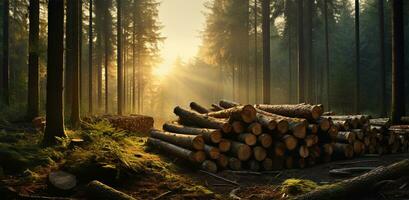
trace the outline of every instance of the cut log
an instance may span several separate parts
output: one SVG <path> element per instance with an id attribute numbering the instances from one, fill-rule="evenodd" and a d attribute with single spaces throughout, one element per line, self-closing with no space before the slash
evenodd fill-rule
<path id="1" fill-rule="evenodd" d="M 339 143 L 335 143 L 333 146 L 334 152 L 337 156 L 340 156 L 346 158 L 352 158 L 354 155 L 354 150 L 352 145 L 350 144 Z"/>
<path id="2" fill-rule="evenodd" d="M 265 127 L 269 130 L 275 130 L 278 125 L 279 122 L 276 121 L 276 119 L 270 116 L 264 114 L 258 113 L 257 114 L 257 119 L 260 124 Z M 288 123 L 286 122 L 280 122 L 282 123 L 286 123 L 286 125 L 281 124 L 281 126 L 287 126 L 286 130 L 287 129 L 288 131 Z"/>
<path id="3" fill-rule="evenodd" d="M 208 160 L 205 160 L 201 165 L 201 169 L 205 171 L 207 171 L 213 173 L 217 173 L 218 168 L 217 167 L 216 163 L 212 161 Z"/>
<path id="4" fill-rule="evenodd" d="M 248 129 L 248 132 L 252 133 L 257 136 L 261 134 L 262 134 L 262 126 L 261 124 L 257 122 L 254 122 L 249 125 L 247 131 Z"/>
<path id="5" fill-rule="evenodd" d="M 361 130 L 363 129 L 352 129 L 351 132 L 355 133 L 356 139 L 360 140 L 362 141 L 365 136 L 365 133 Z"/>
<path id="6" fill-rule="evenodd" d="M 268 134 L 265 133 L 258 136 L 258 141 L 261 145 L 261 146 L 265 148 L 269 148 L 272 144 L 273 140 L 271 136 Z"/>
<path id="7" fill-rule="evenodd" d="M 180 134 L 155 130 L 150 131 L 150 136 L 179 146 L 185 148 L 193 150 L 203 150 L 205 142 L 203 137 L 200 135 L 194 135 Z"/>
<path id="8" fill-rule="evenodd" d="M 207 156 L 212 159 L 215 160 L 217 160 L 219 158 L 220 154 L 220 152 L 218 148 L 208 145 L 205 145 L 204 148 L 204 150 Z"/>
<path id="9" fill-rule="evenodd" d="M 218 145 L 220 152 L 226 152 L 230 151 L 231 147 L 231 141 L 226 139 L 221 139 L 221 140 Z"/>
<path id="10" fill-rule="evenodd" d="M 308 135 L 304 140 L 305 145 L 308 147 L 313 147 L 311 146 L 315 145 L 315 138 L 314 136 L 316 135 Z"/>
<path id="11" fill-rule="evenodd" d="M 228 161 L 229 161 L 229 168 L 232 170 L 238 171 L 242 169 L 242 162 L 238 159 L 234 157 L 230 157 Z"/>
<path id="12" fill-rule="evenodd" d="M 295 198 L 297 200 L 307 200 L 318 199 L 325 200 L 346 199 L 351 198 L 356 199 L 360 197 L 360 195 L 365 195 L 371 192 L 381 181 L 388 180 L 394 180 L 409 175 L 409 160 L 406 159 L 401 161 L 385 167 L 382 166 L 360 176 L 322 187 L 320 187 L 313 191 Z"/>
<path id="13" fill-rule="evenodd" d="M 259 104 L 254 106 L 257 108 L 271 113 L 272 113 L 284 116 L 298 118 L 302 118 L 310 120 L 317 120 L 323 113 L 322 106 L 318 105 L 301 104 L 291 105 L 273 105 Z"/>
<path id="14" fill-rule="evenodd" d="M 313 134 L 317 134 L 319 130 L 319 125 L 317 124 L 309 124 L 307 128 L 308 132 L 308 133 Z"/>
<path id="15" fill-rule="evenodd" d="M 286 156 L 285 159 L 285 167 L 288 169 L 293 169 L 295 164 L 294 161 L 294 160 L 293 156 Z"/>
<path id="16" fill-rule="evenodd" d="M 242 133 L 244 134 L 240 134 L 237 136 L 237 140 L 246 144 L 250 146 L 252 146 L 256 144 L 257 142 L 257 138 L 254 134 L 248 133 Z"/>
<path id="17" fill-rule="evenodd" d="M 220 154 L 218 159 L 217 160 L 217 165 L 220 167 L 218 168 L 225 169 L 228 167 L 229 163 L 229 159 L 226 155 L 222 154 Z"/>
<path id="18" fill-rule="evenodd" d="M 210 112 L 205 115 L 207 116 L 217 118 L 231 118 L 235 120 L 240 120 L 246 123 L 251 123 L 255 121 L 257 112 L 255 108 L 251 105 L 245 105 L 243 106 L 238 106 L 223 110 L 214 112 Z"/>
<path id="19" fill-rule="evenodd" d="M 297 167 L 301 168 L 299 169 L 303 169 L 307 166 L 307 162 L 305 158 L 298 158 L 296 161 Z"/>
<path id="20" fill-rule="evenodd" d="M 232 128 L 230 124 L 226 121 L 202 115 L 198 113 L 187 110 L 178 106 L 174 108 L 174 113 L 179 116 L 179 117 L 183 122 L 191 124 L 196 125 L 203 128 L 207 128 L 220 129 L 225 133 L 230 133 Z"/>
<path id="21" fill-rule="evenodd" d="M 283 134 L 287 133 L 289 129 L 289 123 L 287 120 L 288 118 L 278 115 L 266 112 L 261 110 L 257 110 L 258 114 L 258 116 L 257 114 L 260 123 L 265 123 L 263 124 L 270 123 L 270 124 L 274 122 L 271 121 L 274 121 L 276 125 L 276 129 L 279 130 L 277 131 Z M 274 130 L 272 129 L 268 128 L 271 130 Z M 270 126 L 272 126 L 271 124 Z"/>
<path id="22" fill-rule="evenodd" d="M 324 131 L 328 131 L 332 125 L 331 122 L 332 124 L 332 120 L 330 119 L 324 118 L 320 118 L 316 120 L 316 122 L 319 126 L 320 130 L 326 132 Z"/>
<path id="23" fill-rule="evenodd" d="M 262 161 L 261 165 L 263 169 L 263 170 L 268 171 L 274 170 L 273 169 L 273 161 L 272 159 L 267 157 L 267 158 Z"/>
<path id="24" fill-rule="evenodd" d="M 239 134 L 244 132 L 245 130 L 245 128 L 243 122 L 239 121 L 234 121 L 231 123 L 233 132 Z"/>
<path id="25" fill-rule="evenodd" d="M 284 156 L 286 149 L 286 145 L 282 142 L 276 142 L 274 145 L 273 149 L 274 151 L 274 156 L 280 156 L 278 157 Z"/>
<path id="26" fill-rule="evenodd" d="M 353 147 L 355 156 L 356 155 L 362 155 L 365 151 L 365 146 L 361 141 L 357 140 L 353 142 Z"/>
<path id="27" fill-rule="evenodd" d="M 337 126 L 338 126 L 339 130 L 344 131 L 346 131 L 350 129 L 351 119 L 348 119 L 344 120 L 333 120 L 333 124 Z"/>
<path id="28" fill-rule="evenodd" d="M 201 151 L 198 151 L 194 152 L 189 150 L 172 144 L 158 139 L 153 138 L 149 138 L 147 143 L 153 147 L 157 148 L 162 151 L 183 159 L 188 160 L 195 163 L 200 163 L 204 161 L 206 157 L 205 152 Z"/>
<path id="29" fill-rule="evenodd" d="M 370 125 L 372 125 L 384 127 L 389 128 L 391 125 L 392 124 L 390 118 L 376 118 L 374 119 L 370 119 L 369 121 Z"/>
<path id="30" fill-rule="evenodd" d="M 298 141 L 294 136 L 290 135 L 284 135 L 282 138 L 282 140 L 284 143 L 287 149 L 291 151 L 292 150 L 293 150 L 297 147 Z"/>
<path id="31" fill-rule="evenodd" d="M 306 135 L 307 129 L 308 124 L 302 123 L 304 122 L 289 122 L 289 129 L 295 137 L 300 139 L 304 139 Z"/>
<path id="32" fill-rule="evenodd" d="M 233 155 L 239 159 L 239 160 L 244 161 L 248 160 L 251 156 L 252 155 L 252 151 L 250 147 L 248 145 L 238 142 L 231 141 L 231 147 L 230 151 Z"/>
<path id="33" fill-rule="evenodd" d="M 259 161 L 263 161 L 267 156 L 267 152 L 264 148 L 260 146 L 257 146 L 253 148 L 253 156 L 255 160 Z"/>
<path id="34" fill-rule="evenodd" d="M 92 199 L 97 199 L 116 200 L 136 200 L 136 199 L 126 194 L 115 189 L 96 180 L 90 182 L 87 186 L 87 196 L 89 196 L 91 200 Z"/>
<path id="35" fill-rule="evenodd" d="M 191 102 L 190 104 L 190 108 L 195 111 L 201 114 L 204 114 L 210 112 L 208 109 L 195 102 Z"/>
<path id="36" fill-rule="evenodd" d="M 339 132 L 338 127 L 334 125 L 332 125 L 328 131 L 328 136 L 329 134 L 330 139 L 335 140 L 336 140 Z"/>
<path id="37" fill-rule="evenodd" d="M 75 176 L 69 173 L 62 171 L 54 171 L 56 172 L 51 172 L 48 177 L 49 182 L 52 186 L 54 188 L 60 191 L 69 191 L 75 188 L 77 184 L 77 180 Z"/>
<path id="38" fill-rule="evenodd" d="M 298 153 L 301 158 L 307 158 L 309 155 L 309 150 L 307 146 L 305 145 L 300 145 L 298 148 Z"/>
<path id="39" fill-rule="evenodd" d="M 213 111 L 219 111 L 224 109 L 224 108 L 216 104 L 211 104 L 212 110 Z"/>
<path id="40" fill-rule="evenodd" d="M 241 105 L 239 103 L 227 100 L 220 100 L 219 103 L 220 106 L 226 109 L 232 108 L 233 107 Z"/>
<path id="41" fill-rule="evenodd" d="M 213 143 L 215 144 L 219 143 L 222 138 L 222 134 L 220 130 L 216 129 L 199 128 L 189 127 L 184 126 L 173 123 L 166 123 L 162 126 L 164 130 L 170 132 L 186 134 L 191 135 L 202 135 L 207 144 L 208 143 Z"/>
<path id="42" fill-rule="evenodd" d="M 353 144 L 356 139 L 356 134 L 353 132 L 348 131 L 346 132 L 338 132 L 337 139 L 338 142 Z"/>

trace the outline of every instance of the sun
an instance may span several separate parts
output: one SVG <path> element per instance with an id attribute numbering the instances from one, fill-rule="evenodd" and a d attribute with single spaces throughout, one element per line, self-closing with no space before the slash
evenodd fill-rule
<path id="1" fill-rule="evenodd" d="M 156 67 L 154 67 L 152 72 L 154 73 L 152 74 L 158 78 L 163 78 L 167 76 L 171 71 L 171 65 L 163 64 L 161 65 L 160 65 Z"/>

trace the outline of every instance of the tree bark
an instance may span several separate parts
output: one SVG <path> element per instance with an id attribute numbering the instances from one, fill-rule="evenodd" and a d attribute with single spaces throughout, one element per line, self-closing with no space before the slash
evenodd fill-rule
<path id="1" fill-rule="evenodd" d="M 234 107 L 241 105 L 240 104 L 236 102 L 227 100 L 221 100 L 220 99 L 219 104 L 222 108 L 227 109 Z"/>
<path id="2" fill-rule="evenodd" d="M 289 117 L 302 118 L 313 121 L 319 119 L 322 114 L 323 114 L 323 110 L 321 105 L 299 104 L 292 104 L 274 105 L 258 104 L 254 106 L 261 110 L 263 110 L 267 112 Z"/>
<path id="3" fill-rule="evenodd" d="M 263 43 L 263 103 L 267 103 L 266 104 L 270 103 L 270 0 L 262 0 L 262 21 Z"/>
<path id="4" fill-rule="evenodd" d="M 63 57 L 64 13 L 64 0 L 49 0 L 48 5 L 48 39 L 47 62 L 47 80 L 46 113 L 46 127 L 43 142 L 47 145 L 55 144 L 55 137 L 65 137 L 64 127 L 63 92 Z"/>
<path id="5" fill-rule="evenodd" d="M 298 4 L 298 99 L 299 103 L 301 103 L 305 102 L 305 74 L 304 51 L 304 45 L 303 16 L 303 0 L 299 0 L 297 4 Z"/>
<path id="6" fill-rule="evenodd" d="M 171 123 L 165 123 L 163 126 L 163 130 L 171 132 L 186 134 L 193 135 L 201 135 L 205 139 L 206 143 L 212 143 L 216 144 L 220 142 L 222 138 L 222 134 L 220 130 L 216 129 L 197 128 L 182 126 L 177 124 Z"/>
<path id="7" fill-rule="evenodd" d="M 405 86 L 404 88 L 405 81 L 404 48 L 404 36 L 403 13 L 403 0 L 393 0 L 392 3 L 392 106 L 391 115 L 392 121 L 395 125 L 400 122 L 401 117 L 405 115 Z"/>
<path id="8" fill-rule="evenodd" d="M 248 160 L 251 156 L 252 155 L 252 151 L 250 147 L 248 145 L 238 142 L 232 141 L 231 143 L 231 147 L 230 151 L 233 155 L 239 159 L 239 160 L 244 161 Z"/>
<path id="9" fill-rule="evenodd" d="M 191 102 L 190 104 L 190 108 L 195 111 L 201 114 L 209 113 L 210 111 L 206 108 L 195 102 Z"/>
<path id="10" fill-rule="evenodd" d="M 93 5 L 93 0 L 89 0 L 90 5 L 89 6 L 89 38 L 88 66 L 88 71 L 89 75 L 88 80 L 88 111 L 90 115 L 93 113 L 93 26 L 92 28 L 93 20 L 93 11 L 92 13 Z"/>
<path id="11" fill-rule="evenodd" d="M 203 150 L 204 148 L 205 143 L 203 137 L 199 135 L 194 135 L 180 134 L 168 132 L 165 132 L 157 130 L 153 130 L 150 132 L 150 136 L 179 146 L 185 148 L 193 150 Z"/>
<path id="12" fill-rule="evenodd" d="M 377 168 L 369 172 L 357 177 L 339 182 L 325 187 L 320 187 L 313 191 L 295 198 L 297 200 L 324 199 L 322 200 L 331 199 L 331 200 L 338 199 L 346 199 L 349 197 L 357 198 L 361 195 L 367 194 L 374 189 L 378 183 L 384 180 L 392 180 L 397 179 L 401 177 L 409 175 L 409 160 L 405 159 L 406 160 L 401 161 L 385 167 L 383 166 Z"/>
<path id="13" fill-rule="evenodd" d="M 381 113 L 380 113 L 382 117 L 386 117 L 387 116 L 386 101 L 386 76 L 385 55 L 385 41 L 384 43 L 385 37 L 385 30 L 384 25 L 385 27 L 384 18 L 384 0 L 378 0 L 378 4 L 379 34 L 379 42 L 380 47 L 379 51 L 380 61 L 380 77 L 381 75 L 380 83 L 381 85 L 380 90 L 380 99 Z"/>
<path id="14" fill-rule="evenodd" d="M 80 118 L 79 95 L 79 43 L 80 45 L 79 38 L 79 0 L 70 0 L 67 4 L 67 31 L 66 35 L 67 43 L 67 52 L 66 50 L 67 58 L 67 68 L 69 72 L 69 79 L 68 83 L 69 85 L 68 90 L 72 89 L 69 93 L 71 99 L 70 104 L 71 112 L 70 121 L 73 129 L 77 129 L 80 125 Z"/>
<path id="15" fill-rule="evenodd" d="M 39 62 L 38 64 L 39 58 L 39 0 L 30 0 L 29 11 L 29 60 L 28 90 L 28 104 L 27 117 L 30 121 L 39 115 Z"/>
<path id="16" fill-rule="evenodd" d="M 253 106 L 249 105 L 244 105 L 246 106 L 238 106 L 223 110 L 214 112 L 210 112 L 205 115 L 208 116 L 218 118 L 229 118 L 242 121 L 246 123 L 251 123 L 255 121 L 257 112 L 255 108 Z"/>
<path id="17" fill-rule="evenodd" d="M 2 99 L 4 104 L 9 105 L 10 105 L 9 88 L 9 0 L 4 0 L 3 5 L 3 51 L 2 74 L 1 91 L 0 89 L 1 97 Z"/>
<path id="18" fill-rule="evenodd" d="M 356 77 L 355 96 L 355 111 L 357 114 L 360 110 L 360 26 L 360 15 L 359 0 L 355 0 L 355 45 L 356 65 L 355 73 Z"/>
<path id="19" fill-rule="evenodd" d="M 123 86 L 123 76 L 122 55 L 122 27 L 122 6 L 121 4 L 122 0 L 117 0 L 117 69 L 117 96 L 118 94 L 117 104 L 118 114 L 121 115 L 123 114 Z"/>
<path id="20" fill-rule="evenodd" d="M 191 123 L 198 126 L 205 128 L 221 129 L 224 133 L 230 133 L 232 128 L 230 124 L 228 122 L 222 121 L 222 120 L 207 116 L 204 116 L 200 114 L 186 110 L 178 106 L 174 108 L 174 113 L 179 116 L 180 119 L 185 122 Z"/>

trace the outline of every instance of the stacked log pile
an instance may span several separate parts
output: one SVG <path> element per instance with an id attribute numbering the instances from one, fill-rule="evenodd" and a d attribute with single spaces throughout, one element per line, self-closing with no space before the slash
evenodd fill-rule
<path id="1" fill-rule="evenodd" d="M 323 105 L 298 104 L 292 105 L 268 105 L 264 104 L 250 105 L 241 105 L 235 102 L 223 100 L 216 104 L 212 104 L 210 109 L 193 102 L 190 105 L 190 110 L 177 106 L 173 112 L 178 116 L 178 120 L 165 123 L 162 130 L 152 130 L 148 144 L 167 153 L 188 161 L 210 172 L 216 172 L 223 169 L 261 171 L 279 170 L 286 168 L 302 168 L 324 162 L 328 162 L 334 159 L 341 159 L 350 158 L 368 153 L 376 154 L 404 152 L 408 150 L 408 138 L 402 128 L 397 131 L 391 131 L 389 119 L 372 119 L 366 115 L 341 116 L 337 115 L 324 115 Z"/>

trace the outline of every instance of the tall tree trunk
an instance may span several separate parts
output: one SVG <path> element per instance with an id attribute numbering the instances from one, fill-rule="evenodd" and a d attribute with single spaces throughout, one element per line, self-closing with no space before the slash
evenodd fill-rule
<path id="1" fill-rule="evenodd" d="M 39 115 L 39 69 L 38 60 L 39 38 L 39 0 L 30 0 L 29 11 L 29 60 L 28 91 L 28 104 L 27 119 L 30 120 Z"/>
<path id="2" fill-rule="evenodd" d="M 79 24 L 78 22 L 79 30 L 79 70 L 80 74 L 79 75 L 79 95 L 80 109 L 82 112 L 83 108 L 82 104 L 83 100 L 83 85 L 84 87 L 83 80 L 83 74 L 82 57 L 83 47 L 82 49 L 83 39 L 83 9 L 82 11 L 83 4 L 83 0 L 80 0 L 79 3 Z"/>
<path id="3" fill-rule="evenodd" d="M 259 90 L 258 83 L 258 0 L 254 0 L 254 22 L 254 43 L 255 47 L 254 56 L 254 68 L 255 78 L 254 82 L 255 86 L 255 103 L 258 103 Z"/>
<path id="4" fill-rule="evenodd" d="M 97 82 L 97 97 L 98 107 L 97 112 L 99 113 L 101 110 L 103 101 L 102 96 L 102 75 L 103 77 L 102 70 L 102 32 L 101 27 L 98 27 L 98 29 L 96 29 L 97 38 L 97 42 L 96 46 L 97 50 L 97 71 L 98 75 Z M 95 16 L 98 17 L 103 17 L 101 16 Z"/>
<path id="5" fill-rule="evenodd" d="M 359 25 L 360 23 L 360 17 L 359 0 L 355 0 L 355 37 L 356 41 L 355 45 L 356 57 L 356 77 L 355 96 L 355 111 L 357 114 L 360 110 L 360 33 Z"/>
<path id="6" fill-rule="evenodd" d="M 9 0 L 4 0 L 3 3 L 3 60 L 2 67 L 3 65 L 2 74 L 2 81 L 0 91 L 0 95 L 2 98 L 4 104 L 9 105 L 10 105 L 9 88 Z"/>
<path id="7" fill-rule="evenodd" d="M 64 0 L 48 0 L 48 39 L 47 62 L 47 86 L 46 109 L 46 127 L 43 142 L 48 145 L 55 144 L 55 137 L 65 137 L 64 129 L 63 90 L 63 53 L 64 49 L 63 45 L 64 25 Z"/>
<path id="8" fill-rule="evenodd" d="M 304 34 L 305 50 L 304 54 L 305 56 L 305 66 L 306 73 L 304 77 L 305 78 L 306 94 L 306 100 L 310 103 L 314 103 L 314 82 L 315 78 L 312 62 L 312 14 L 313 0 L 306 0 L 304 9 L 305 9 L 305 19 L 304 24 L 305 24 L 304 28 L 305 28 Z"/>
<path id="9" fill-rule="evenodd" d="M 386 79 L 385 74 L 386 76 L 385 59 L 385 47 L 384 36 L 385 38 L 384 29 L 384 0 L 378 0 L 378 5 L 379 25 L 379 32 L 380 52 L 380 66 L 381 82 L 380 80 L 381 88 L 381 96 L 380 100 L 381 108 L 381 116 L 383 116 L 383 117 L 387 116 L 386 105 Z"/>
<path id="10" fill-rule="evenodd" d="M 109 33 L 111 27 L 108 27 L 108 19 L 110 16 L 109 9 L 107 4 L 104 4 L 104 26 L 103 24 L 104 30 L 104 59 L 105 73 L 105 113 L 108 113 L 109 111 L 109 55 L 109 44 L 110 40 Z"/>
<path id="11" fill-rule="evenodd" d="M 244 35 L 245 36 L 244 43 L 244 63 L 245 87 L 245 101 L 246 103 L 250 103 L 250 63 L 249 57 L 250 53 L 250 39 L 249 35 L 250 25 L 250 11 L 249 13 L 250 5 L 250 0 L 246 0 L 244 8 L 245 6 L 244 12 L 245 10 L 245 17 L 246 23 Z"/>
<path id="12" fill-rule="evenodd" d="M 292 64 L 292 55 L 291 57 L 292 49 L 292 42 L 291 37 L 292 31 L 291 27 L 292 23 L 290 21 L 290 5 L 289 1 L 286 1 L 285 6 L 286 17 L 287 21 L 286 22 L 287 26 L 288 44 L 288 74 L 289 78 L 288 85 L 288 103 L 291 103 L 292 101 L 292 72 L 291 68 Z"/>
<path id="13" fill-rule="evenodd" d="M 299 103 L 301 103 L 305 102 L 305 79 L 304 66 L 305 68 L 304 61 L 304 44 L 303 17 L 303 0 L 299 0 L 298 3 L 298 99 Z"/>
<path id="14" fill-rule="evenodd" d="M 262 16 L 263 20 L 262 24 L 263 38 L 263 103 L 267 103 L 266 104 L 270 103 L 270 0 L 262 0 Z"/>
<path id="15" fill-rule="evenodd" d="M 71 83 L 69 88 L 72 89 L 70 99 L 71 97 L 71 114 L 70 121 L 73 129 L 77 129 L 80 125 L 80 118 L 79 95 L 79 43 L 80 45 L 79 38 L 79 0 L 71 0 L 67 2 L 67 30 L 66 34 L 67 42 L 67 48 L 66 52 L 67 56 L 67 60 L 66 64 L 68 69 L 71 70 L 71 81 L 68 82 Z"/>
<path id="16" fill-rule="evenodd" d="M 118 97 L 117 104 L 118 114 L 121 115 L 123 114 L 123 77 L 122 56 L 122 11 L 121 0 L 117 0 L 117 68 L 118 66 L 117 75 L 117 89 Z"/>
<path id="17" fill-rule="evenodd" d="M 88 60 L 89 67 L 88 65 L 89 70 L 88 71 L 89 75 L 88 82 L 89 80 L 88 87 L 88 106 L 89 114 L 92 114 L 93 112 L 93 26 L 92 28 L 93 20 L 93 11 L 92 13 L 93 5 L 93 0 L 89 0 L 89 39 L 89 62 Z"/>
<path id="18" fill-rule="evenodd" d="M 135 110 L 136 106 L 136 69 L 136 17 L 135 13 L 131 16 L 133 17 L 132 22 L 133 20 L 132 33 L 132 113 L 135 113 L 136 109 Z M 134 4 L 136 3 L 134 0 Z"/>
<path id="19" fill-rule="evenodd" d="M 391 112 L 392 118 L 392 122 L 396 124 L 400 122 L 401 118 L 405 113 L 405 99 L 404 86 L 405 82 L 404 57 L 404 36 L 403 13 L 403 0 L 392 0 L 392 108 Z"/>
<path id="20" fill-rule="evenodd" d="M 322 90 L 321 92 L 322 96 L 325 92 L 326 96 L 326 107 L 329 111 L 330 109 L 330 78 L 329 80 L 330 71 L 329 66 L 330 68 L 329 51 L 329 34 L 328 15 L 328 0 L 324 0 L 324 14 L 325 34 L 325 72 L 323 76 L 321 76 L 326 78 L 323 78 L 321 89 L 326 88 L 326 91 Z"/>

